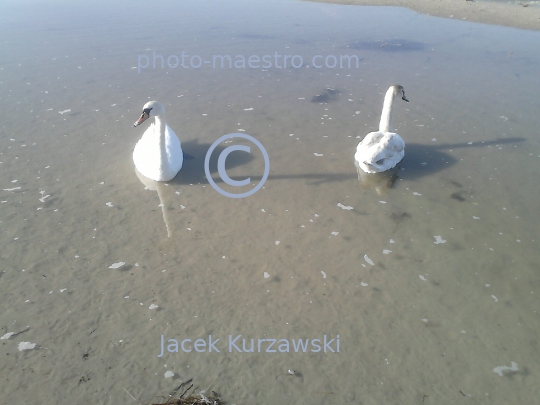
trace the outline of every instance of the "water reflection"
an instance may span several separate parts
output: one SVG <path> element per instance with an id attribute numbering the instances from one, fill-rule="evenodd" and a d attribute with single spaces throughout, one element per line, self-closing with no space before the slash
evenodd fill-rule
<path id="1" fill-rule="evenodd" d="M 163 218 L 166 227 L 167 233 L 167 237 L 170 238 L 173 234 L 169 212 L 173 210 L 170 200 L 171 200 L 171 193 L 174 189 L 168 185 L 168 183 L 156 181 L 148 178 L 143 175 L 135 168 L 135 173 L 143 185 L 149 190 L 156 191 L 158 195 L 160 202 L 160 206 L 162 210 Z"/>
<path id="2" fill-rule="evenodd" d="M 362 190 L 375 189 L 378 195 L 385 195 L 389 189 L 393 188 L 394 184 L 400 178 L 397 174 L 402 164 L 398 164 L 394 167 L 386 171 L 377 173 L 368 173 L 362 170 L 359 165 L 358 161 L 355 160 L 355 165 L 357 169 L 358 175 L 358 179 L 360 186 Z"/>

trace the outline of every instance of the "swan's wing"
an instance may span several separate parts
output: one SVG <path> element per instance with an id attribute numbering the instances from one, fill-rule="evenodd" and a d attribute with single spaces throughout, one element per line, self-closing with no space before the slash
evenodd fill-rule
<path id="1" fill-rule="evenodd" d="M 182 149 L 181 148 L 181 144 L 179 139 L 171 128 L 167 124 L 165 135 L 167 158 L 167 165 L 163 165 L 163 171 L 165 175 L 171 179 L 175 177 L 177 173 L 181 170 L 183 163 L 184 158 Z"/>
<path id="2" fill-rule="evenodd" d="M 405 145 L 403 140 L 398 134 L 394 133 L 385 133 L 378 144 L 373 147 L 373 152 L 371 156 L 371 163 L 376 162 L 380 162 L 384 160 L 393 158 L 397 155 L 401 155 L 399 161 L 403 156 L 403 154 Z"/>
<path id="3" fill-rule="evenodd" d="M 384 135 L 384 133 L 379 131 L 375 132 L 372 132 L 367 134 L 358 145 L 358 148 L 363 147 L 369 147 L 378 143 Z"/>
<path id="4" fill-rule="evenodd" d="M 398 153 L 404 150 L 405 146 L 405 144 L 402 138 L 396 133 L 387 133 L 381 138 L 381 143 L 383 147 L 393 151 L 394 152 Z"/>
<path id="5" fill-rule="evenodd" d="M 381 161 L 384 159 L 389 159 L 394 158 L 395 155 L 399 155 L 399 161 L 403 157 L 404 153 L 405 143 L 399 135 L 395 133 L 385 133 L 383 137 L 380 139 L 379 143 L 371 148 L 371 157 L 370 162 L 376 162 Z"/>
<path id="6" fill-rule="evenodd" d="M 398 134 L 392 133 L 387 133 L 378 132 L 369 134 L 365 137 L 368 138 L 367 142 L 362 141 L 358 146 L 355 159 L 363 170 L 370 173 L 385 171 L 395 166 L 404 157 L 404 142 Z M 374 142 L 377 138 L 379 142 Z"/>
<path id="7" fill-rule="evenodd" d="M 172 129 L 167 125 L 166 127 L 165 138 L 167 153 L 170 161 L 183 160 L 183 154 L 180 141 L 178 137 Z"/>
<path id="8" fill-rule="evenodd" d="M 180 140 L 173 130 L 167 124 L 165 134 L 166 141 L 166 145 L 169 146 L 177 148 L 181 148 Z"/>
<path id="9" fill-rule="evenodd" d="M 133 159 L 136 167 L 140 172 L 140 173 L 149 178 L 154 178 L 154 168 L 159 167 L 160 163 L 159 158 L 159 145 L 157 141 L 159 136 L 156 132 L 154 123 L 152 123 L 146 130 L 141 138 L 135 146 L 133 153 Z"/>
<path id="10" fill-rule="evenodd" d="M 372 132 L 367 134 L 359 143 L 356 150 L 355 157 L 355 161 L 362 163 L 366 161 L 366 160 L 370 160 L 370 157 L 373 153 L 373 148 L 376 148 L 384 134 L 378 131 L 376 132 Z"/>

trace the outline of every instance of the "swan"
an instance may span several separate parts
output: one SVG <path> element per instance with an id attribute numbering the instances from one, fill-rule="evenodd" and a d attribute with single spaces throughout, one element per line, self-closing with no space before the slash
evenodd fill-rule
<path id="1" fill-rule="evenodd" d="M 183 160 L 183 153 L 179 139 L 172 129 L 166 123 L 165 107 L 160 102 L 154 101 L 150 101 L 143 106 L 143 111 L 140 117 L 132 126 L 136 127 L 146 120 L 151 117 L 155 117 L 155 122 L 150 125 L 136 145 L 133 154 L 133 158 L 135 166 L 140 173 L 151 180 L 160 181 L 167 181 L 173 179 L 182 168 Z"/>
<path id="2" fill-rule="evenodd" d="M 379 126 L 379 131 L 368 133 L 358 145 L 355 155 L 355 160 L 360 168 L 367 173 L 374 173 L 383 172 L 394 167 L 403 159 L 405 144 L 403 140 L 398 134 L 393 132 L 392 123 L 392 110 L 394 101 L 399 97 L 404 101 L 409 102 L 401 85 L 391 85 L 387 91 L 384 100 L 383 108 Z"/>

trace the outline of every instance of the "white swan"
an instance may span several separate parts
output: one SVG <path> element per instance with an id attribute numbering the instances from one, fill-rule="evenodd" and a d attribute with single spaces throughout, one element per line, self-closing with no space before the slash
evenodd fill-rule
<path id="1" fill-rule="evenodd" d="M 160 102 L 154 101 L 150 101 L 143 106 L 143 111 L 140 117 L 133 125 L 135 127 L 139 125 L 150 117 L 155 117 L 155 122 L 150 125 L 136 145 L 133 154 L 133 159 L 136 167 L 139 172 L 150 179 L 157 181 L 167 181 L 173 179 L 181 169 L 183 162 L 183 155 L 180 140 L 171 128 L 166 124 L 165 107 Z"/>
<path id="2" fill-rule="evenodd" d="M 409 101 L 405 96 L 404 88 L 400 85 L 392 85 L 386 93 L 384 101 L 382 113 L 379 126 L 379 131 L 368 133 L 358 145 L 355 155 L 355 160 L 360 168 L 367 173 L 376 173 L 385 171 L 394 167 L 403 159 L 405 144 L 403 140 L 398 134 L 393 132 L 392 123 L 391 121 L 393 104 L 397 96 L 405 101 Z"/>

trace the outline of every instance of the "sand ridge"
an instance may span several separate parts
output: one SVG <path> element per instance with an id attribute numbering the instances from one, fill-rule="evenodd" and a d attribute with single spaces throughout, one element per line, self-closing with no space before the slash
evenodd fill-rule
<path id="1" fill-rule="evenodd" d="M 469 0 L 427 0 L 419 1 L 397 0 L 380 0 L 376 1 L 368 0 L 305 0 L 309 1 L 349 5 L 376 6 L 388 6 L 405 7 L 423 14 L 447 18 L 466 20 L 474 22 L 499 25 L 531 30 L 540 30 L 540 2 L 501 3 L 485 1 Z"/>

